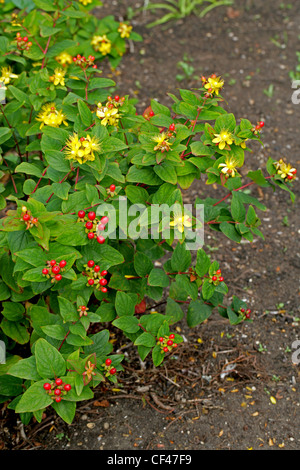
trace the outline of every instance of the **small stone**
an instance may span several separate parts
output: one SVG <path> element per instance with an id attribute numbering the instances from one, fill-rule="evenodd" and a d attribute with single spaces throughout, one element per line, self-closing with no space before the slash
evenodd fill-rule
<path id="1" fill-rule="evenodd" d="M 109 429 L 109 425 L 110 426 L 108 422 L 105 422 L 103 426 L 103 427 L 105 430 Z"/>

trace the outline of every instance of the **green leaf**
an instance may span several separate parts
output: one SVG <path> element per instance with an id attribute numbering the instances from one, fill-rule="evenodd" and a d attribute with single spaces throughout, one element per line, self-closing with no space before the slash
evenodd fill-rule
<path id="1" fill-rule="evenodd" d="M 127 333 L 136 333 L 140 328 L 138 325 L 138 320 L 136 317 L 123 315 L 112 322 L 112 324 L 123 331 Z"/>
<path id="2" fill-rule="evenodd" d="M 36 382 L 28 388 L 22 396 L 20 400 L 15 409 L 16 413 L 33 412 L 43 409 L 52 404 L 53 400 L 46 392 L 43 387 L 45 380 L 40 381 Z"/>
<path id="3" fill-rule="evenodd" d="M 236 125 L 236 121 L 234 115 L 231 113 L 227 114 L 224 114 L 217 117 L 215 123 L 215 132 L 219 134 L 222 130 L 226 130 L 233 133 L 235 129 Z"/>
<path id="4" fill-rule="evenodd" d="M 19 303 L 11 302 L 3 302 L 2 305 L 3 309 L 1 313 L 7 320 L 14 321 L 18 321 L 22 319 L 25 311 L 25 309 L 23 305 Z"/>
<path id="5" fill-rule="evenodd" d="M 169 284 L 169 279 L 168 277 L 162 269 L 158 268 L 153 268 L 150 273 L 148 279 L 148 284 L 151 286 L 167 287 Z"/>
<path id="6" fill-rule="evenodd" d="M 37 165 L 25 162 L 20 163 L 15 169 L 15 172 L 18 173 L 23 173 L 36 176 L 39 178 L 42 176 L 42 172 L 40 168 Z"/>
<path id="7" fill-rule="evenodd" d="M 209 281 L 209 279 L 205 279 L 202 286 L 202 294 L 203 298 L 207 300 L 208 299 L 213 296 L 215 289 L 215 287 L 212 282 L 211 284 Z"/>
<path id="8" fill-rule="evenodd" d="M 40 376 L 44 378 L 52 378 L 59 377 L 64 375 L 66 371 L 66 363 L 63 357 L 58 350 L 49 343 L 44 339 L 40 337 L 35 344 L 35 349 L 34 351 L 36 359 L 37 370 Z"/>
<path id="9" fill-rule="evenodd" d="M 66 335 L 66 331 L 64 329 L 61 325 L 47 325 L 41 327 L 42 331 L 48 336 L 55 339 L 59 340 L 63 340 L 64 339 Z"/>
<path id="10" fill-rule="evenodd" d="M 22 380 L 16 377 L 10 376 L 5 374 L 5 375 L 0 376 L 0 395 L 9 396 L 16 396 L 23 392 L 22 384 Z"/>
<path id="11" fill-rule="evenodd" d="M 90 337 L 94 343 L 90 346 L 88 346 L 84 348 L 85 352 L 85 354 L 91 354 L 95 353 L 98 359 L 107 356 L 112 351 L 113 347 L 111 343 L 109 341 L 109 331 L 107 330 L 103 330 Z"/>
<path id="12" fill-rule="evenodd" d="M 143 332 L 135 341 L 134 343 L 136 346 L 140 346 L 140 345 L 148 347 L 152 347 L 156 345 L 156 341 L 155 337 L 151 334 L 147 332 Z"/>
<path id="13" fill-rule="evenodd" d="M 91 124 L 93 120 L 93 116 L 90 110 L 84 101 L 80 100 L 78 102 L 78 107 L 81 120 L 85 127 L 89 127 Z"/>
<path id="14" fill-rule="evenodd" d="M 11 366 L 8 372 L 9 375 L 16 377 L 22 378 L 22 379 L 38 381 L 42 378 L 41 377 L 38 373 L 36 367 L 36 361 L 34 356 L 18 361 L 17 363 Z"/>
<path id="15" fill-rule="evenodd" d="M 241 236 L 237 231 L 235 228 L 234 224 L 225 222 L 222 222 L 220 225 L 220 230 L 230 239 L 238 243 L 240 243 L 242 237 Z"/>
<path id="16" fill-rule="evenodd" d="M 181 307 L 180 306 L 176 301 L 169 297 L 167 300 L 166 313 L 166 315 L 170 317 L 169 324 L 173 324 L 183 319 L 184 315 L 184 313 Z"/>
<path id="17" fill-rule="evenodd" d="M 237 192 L 233 192 L 232 195 L 231 207 L 231 211 L 233 219 L 237 222 L 244 222 L 246 214 L 246 211 L 244 206 L 240 199 L 240 194 Z"/>
<path id="18" fill-rule="evenodd" d="M 191 252 L 186 248 L 186 244 L 184 243 L 177 243 L 177 244 L 171 258 L 171 263 L 172 269 L 176 272 L 180 272 L 178 271 L 184 272 L 190 267 L 191 263 Z"/>
<path id="19" fill-rule="evenodd" d="M 161 349 L 159 345 L 157 345 L 153 348 L 152 353 L 152 358 L 154 366 L 158 367 L 163 361 L 165 356 L 165 353 L 161 351 Z"/>
<path id="20" fill-rule="evenodd" d="M 212 311 L 212 307 L 199 300 L 195 300 L 190 303 L 187 314 L 187 322 L 189 327 L 194 327 L 199 324 L 203 322 L 205 320 L 211 315 Z"/>
<path id="21" fill-rule="evenodd" d="M 177 174 L 175 168 L 172 164 L 166 162 L 162 162 L 160 165 L 156 165 L 154 168 L 155 173 L 164 181 L 175 185 L 177 182 Z"/>
<path id="22" fill-rule="evenodd" d="M 150 273 L 153 268 L 153 264 L 150 258 L 138 250 L 134 256 L 134 267 L 136 272 L 139 276 L 143 277 Z"/>
<path id="23" fill-rule="evenodd" d="M 75 416 L 76 408 L 76 402 L 63 400 L 61 402 L 57 403 L 53 401 L 52 406 L 56 412 L 66 423 L 71 424 Z"/>
<path id="24" fill-rule="evenodd" d="M 197 275 L 200 277 L 204 276 L 207 273 L 210 266 L 210 259 L 203 249 L 199 249 L 197 253 L 197 260 L 195 268 Z"/>
<path id="25" fill-rule="evenodd" d="M 115 307 L 118 315 L 120 317 L 125 315 L 129 316 L 134 315 L 135 311 L 135 307 L 136 303 L 133 300 L 131 296 L 121 291 L 118 291 L 116 295 Z"/>
<path id="26" fill-rule="evenodd" d="M 60 311 L 60 313 L 65 323 L 66 322 L 71 322 L 76 321 L 80 318 L 79 317 L 78 313 L 74 304 L 64 297 L 58 296 L 57 300 L 58 300 Z"/>
<path id="27" fill-rule="evenodd" d="M 4 127 L 1 127 L 0 130 L 0 145 L 7 141 L 12 135 L 12 129 Z"/>
<path id="28" fill-rule="evenodd" d="M 21 323 L 7 320 L 4 318 L 1 323 L 0 326 L 5 335 L 6 335 L 10 338 L 11 338 L 15 341 L 20 344 L 25 344 L 29 341 L 30 337 L 26 327 Z"/>

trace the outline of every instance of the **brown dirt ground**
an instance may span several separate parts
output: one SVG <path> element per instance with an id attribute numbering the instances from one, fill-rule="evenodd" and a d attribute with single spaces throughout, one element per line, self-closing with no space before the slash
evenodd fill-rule
<path id="1" fill-rule="evenodd" d="M 299 366 L 292 363 L 292 343 L 299 338 L 299 232 L 299 200 L 293 206 L 287 193 L 266 191 L 262 192 L 253 188 L 252 193 L 265 203 L 270 210 L 262 214 L 262 228 L 266 241 L 257 240 L 236 245 L 215 232 L 206 233 L 205 244 L 219 262 L 232 292 L 247 300 L 254 313 L 254 322 L 233 327 L 216 314 L 205 323 L 191 330 L 184 323 L 179 326 L 186 340 L 176 355 L 168 359 L 162 367 L 154 369 L 150 361 L 141 365 L 134 348 L 123 339 L 126 355 L 125 370 L 120 376 L 121 392 L 100 388 L 96 392 L 94 401 L 81 404 L 73 424 L 67 425 L 53 415 L 47 415 L 41 424 L 34 423 L 24 429 L 28 441 L 22 438 L 21 429 L 3 409 L 1 449 L 92 450 L 134 450 L 283 449 L 300 449 Z M 143 35 L 145 41 L 134 45 L 134 52 L 126 55 L 116 73 L 111 73 L 117 83 L 117 92 L 139 98 L 138 109 L 141 113 L 154 97 L 166 105 L 172 104 L 166 92 L 175 93 L 177 88 L 191 88 L 199 86 L 199 81 L 193 78 L 177 82 L 178 62 L 189 56 L 196 75 L 217 73 L 225 77 L 227 85 L 222 93 L 228 103 L 227 109 L 238 117 L 245 117 L 254 122 L 263 119 L 266 123 L 263 133 L 264 148 L 255 147 L 245 166 L 244 172 L 264 165 L 270 155 L 276 159 L 284 156 L 295 165 L 300 164 L 299 147 L 299 130 L 300 105 L 293 105 L 291 99 L 292 91 L 289 71 L 296 68 L 296 51 L 300 49 L 299 29 L 300 7 L 297 1 L 266 0 L 246 1 L 236 0 L 233 11 L 221 6 L 201 20 L 194 16 L 153 29 L 145 28 L 154 15 L 139 12 L 133 19 L 134 29 Z M 100 17 L 111 13 L 124 18 L 128 7 L 142 6 L 143 0 L 113 1 L 95 13 Z M 192 202 L 196 196 L 223 194 L 222 190 L 206 186 L 199 180 L 186 193 L 186 201 Z M 228 362 L 234 367 L 231 373 L 223 378 L 221 374 Z M 273 97 L 268 97 L 264 92 L 272 84 L 274 88 Z M 112 72 L 104 67 L 104 77 Z M 299 197 L 298 180 L 294 190 Z"/>

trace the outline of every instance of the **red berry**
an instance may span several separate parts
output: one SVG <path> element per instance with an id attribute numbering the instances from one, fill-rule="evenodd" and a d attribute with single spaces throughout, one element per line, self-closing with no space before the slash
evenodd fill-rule
<path id="1" fill-rule="evenodd" d="M 175 129 L 175 124 L 173 123 L 169 126 L 169 130 L 172 131 L 176 130 Z"/>
<path id="2" fill-rule="evenodd" d="M 60 267 L 58 266 L 54 266 L 52 269 L 52 273 L 54 274 L 58 274 L 60 271 Z"/>
<path id="3" fill-rule="evenodd" d="M 168 352 L 169 351 L 168 347 L 164 347 L 163 350 L 164 352 Z"/>
<path id="4" fill-rule="evenodd" d="M 169 339 L 174 339 L 175 338 L 175 334 L 170 334 L 169 337 Z"/>
<path id="5" fill-rule="evenodd" d="M 260 125 L 256 125 L 255 128 L 256 130 L 260 130 Z"/>
<path id="6" fill-rule="evenodd" d="M 80 306 L 80 308 L 83 312 L 84 311 L 86 310 L 86 306 Z"/>
<path id="7" fill-rule="evenodd" d="M 32 42 L 30 40 L 27 45 L 30 47 L 32 46 Z"/>
<path id="8" fill-rule="evenodd" d="M 113 375 L 117 372 L 116 368 L 112 368 L 111 370 L 110 368 L 110 374 Z"/>
<path id="9" fill-rule="evenodd" d="M 111 365 L 112 361 L 110 358 L 107 358 L 105 362 L 105 363 L 107 366 Z"/>
<path id="10" fill-rule="evenodd" d="M 110 219 L 106 216 L 105 216 L 101 218 L 101 223 L 103 224 L 107 224 L 109 220 Z"/>
<path id="11" fill-rule="evenodd" d="M 55 399 L 55 400 L 57 403 L 61 402 L 61 397 L 59 396 L 58 395 Z"/>
<path id="12" fill-rule="evenodd" d="M 62 278 L 61 274 L 57 274 L 55 277 L 56 282 L 57 281 L 60 281 Z"/>
<path id="13" fill-rule="evenodd" d="M 177 348 L 178 346 L 177 342 L 176 344 L 175 342 L 173 345 L 174 348 Z"/>
<path id="14" fill-rule="evenodd" d="M 292 172 L 292 174 L 297 174 L 297 169 L 294 169 Z"/>
<path id="15" fill-rule="evenodd" d="M 66 391 L 70 391 L 72 387 L 71 386 L 70 384 L 65 384 L 64 387 L 65 392 Z"/>
<path id="16" fill-rule="evenodd" d="M 292 175 L 288 175 L 287 177 L 289 180 L 293 179 L 293 176 Z"/>
<path id="17" fill-rule="evenodd" d="M 105 276 L 109 273 L 105 270 L 104 270 L 101 272 L 101 276 Z"/>
<path id="18" fill-rule="evenodd" d="M 93 267 L 95 263 L 94 262 L 93 260 L 89 260 L 87 264 L 89 268 L 90 267 Z"/>
<path id="19" fill-rule="evenodd" d="M 246 313 L 247 311 L 247 314 L 251 314 L 251 309 L 247 309 Z"/>
<path id="20" fill-rule="evenodd" d="M 95 64 L 91 67 L 95 69 L 97 68 L 97 65 Z"/>
<path id="21" fill-rule="evenodd" d="M 51 384 L 49 383 L 45 383 L 43 386 L 44 389 L 46 390 L 50 390 L 51 388 Z"/>
<path id="22" fill-rule="evenodd" d="M 216 78 L 216 74 L 212 74 L 211 77 L 211 78 L 215 79 Z"/>
<path id="23" fill-rule="evenodd" d="M 80 138 L 80 142 L 82 142 L 86 140 L 84 139 L 86 138 L 82 137 Z"/>
<path id="24" fill-rule="evenodd" d="M 55 266 L 56 265 L 56 261 L 55 260 L 51 260 L 50 263 L 51 266 Z"/>
<path id="25" fill-rule="evenodd" d="M 85 211 L 81 210 L 78 212 L 78 217 L 80 218 L 84 218 L 85 216 Z"/>
<path id="26" fill-rule="evenodd" d="M 96 217 L 96 216 L 95 212 L 90 212 L 88 213 L 88 217 L 92 222 Z"/>
<path id="27" fill-rule="evenodd" d="M 220 275 L 221 273 L 221 269 L 218 269 L 216 272 L 216 274 Z"/>
<path id="28" fill-rule="evenodd" d="M 42 271 L 42 274 L 47 275 L 49 273 L 48 269 L 44 268 Z"/>
<path id="29" fill-rule="evenodd" d="M 217 281 L 217 276 L 213 275 L 215 276 L 212 276 L 212 281 Z"/>
<path id="30" fill-rule="evenodd" d="M 106 287 L 102 287 L 101 290 L 103 293 L 107 293 L 108 289 Z"/>
<path id="31" fill-rule="evenodd" d="M 88 238 L 91 239 L 93 239 L 95 235 L 94 234 L 93 232 L 89 232 L 88 234 Z"/>
<path id="32" fill-rule="evenodd" d="M 245 311 L 245 310 L 246 309 L 242 308 L 240 309 L 243 314 Z"/>
<path id="33" fill-rule="evenodd" d="M 100 285 L 103 286 L 105 286 L 107 284 L 107 280 L 105 279 L 101 279 L 100 281 Z"/>
<path id="34" fill-rule="evenodd" d="M 94 267 L 94 271 L 97 272 L 101 271 L 100 270 L 100 266 L 98 265 L 97 265 Z"/>
<path id="35" fill-rule="evenodd" d="M 85 225 L 85 227 L 89 230 L 93 228 L 93 223 L 91 221 L 87 221 Z"/>
<path id="36" fill-rule="evenodd" d="M 98 227 L 99 232 L 100 231 L 104 231 L 105 229 L 105 225 L 103 224 L 99 224 Z"/>
<path id="37" fill-rule="evenodd" d="M 159 341 L 162 342 L 164 341 L 164 338 L 163 337 L 159 337 Z"/>
<path id="38" fill-rule="evenodd" d="M 101 244 L 105 243 L 105 237 L 101 236 L 98 236 L 97 238 L 97 242 Z"/>
<path id="39" fill-rule="evenodd" d="M 223 282 L 224 281 L 224 277 L 221 276 L 219 279 L 220 282 Z"/>
<path id="40" fill-rule="evenodd" d="M 110 191 L 113 192 L 115 191 L 116 187 L 114 184 L 111 184 L 110 187 Z"/>
<path id="41" fill-rule="evenodd" d="M 250 314 L 251 313 L 246 313 L 245 316 L 248 320 L 251 316 L 250 315 Z"/>
<path id="42" fill-rule="evenodd" d="M 81 59 L 81 55 L 79 53 L 77 56 L 77 59 Z"/>
<path id="43" fill-rule="evenodd" d="M 24 214 L 23 217 L 23 219 L 25 222 L 30 220 L 30 215 L 28 214 Z"/>
<path id="44" fill-rule="evenodd" d="M 61 395 L 61 390 L 59 389 L 55 389 L 54 392 L 54 394 L 58 396 Z"/>
<path id="45" fill-rule="evenodd" d="M 23 41 L 26 42 L 28 41 L 28 37 L 26 35 L 24 38 L 23 36 Z"/>
<path id="46" fill-rule="evenodd" d="M 167 343 L 168 346 L 172 346 L 173 345 L 173 341 L 172 340 L 168 340 Z"/>
<path id="47" fill-rule="evenodd" d="M 61 378 L 57 378 L 55 381 L 56 385 L 58 385 L 58 386 L 62 384 L 63 382 Z"/>
<path id="48" fill-rule="evenodd" d="M 89 279 L 88 282 L 89 285 L 93 285 L 94 283 L 94 279 Z"/>
<path id="49" fill-rule="evenodd" d="M 259 124 L 261 128 L 264 127 L 265 123 L 262 121 L 260 121 Z"/>
<path id="50" fill-rule="evenodd" d="M 63 261 L 60 261 L 59 265 L 62 269 L 63 268 L 66 266 L 67 262 L 65 260 L 61 260 Z"/>
<path id="51" fill-rule="evenodd" d="M 149 116 L 152 117 L 156 114 L 151 110 L 149 113 Z"/>
<path id="52" fill-rule="evenodd" d="M 117 95 L 114 97 L 115 101 L 119 101 L 120 97 Z"/>
<path id="53" fill-rule="evenodd" d="M 77 62 L 77 58 L 75 57 L 73 57 L 73 61 L 76 62 Z"/>

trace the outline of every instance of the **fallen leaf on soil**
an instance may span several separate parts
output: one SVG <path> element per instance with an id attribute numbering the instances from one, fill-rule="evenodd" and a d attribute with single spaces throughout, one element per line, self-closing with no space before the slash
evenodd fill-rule
<path id="1" fill-rule="evenodd" d="M 222 429 L 219 433 L 219 437 L 223 437 L 221 436 L 225 433 L 224 432 Z"/>
<path id="2" fill-rule="evenodd" d="M 110 404 L 109 403 L 107 400 L 104 400 L 100 401 L 96 400 L 93 404 L 93 406 L 98 407 L 109 407 Z"/>
<path id="3" fill-rule="evenodd" d="M 276 404 L 276 400 L 275 397 L 271 396 L 270 399 L 271 403 L 275 405 Z"/>
<path id="4" fill-rule="evenodd" d="M 269 439 L 269 446 L 273 446 L 274 445 L 274 441 L 270 438 Z"/>
<path id="5" fill-rule="evenodd" d="M 258 413 L 257 411 L 253 413 L 253 414 L 251 415 L 255 417 L 259 415 L 259 411 Z"/>
<path id="6" fill-rule="evenodd" d="M 240 11 L 235 9 L 231 7 L 228 7 L 226 12 L 228 17 L 228 18 L 233 19 L 234 19 L 239 17 L 241 13 Z"/>
<path id="7" fill-rule="evenodd" d="M 93 429 L 95 427 L 95 423 L 91 422 L 89 423 L 87 423 L 87 427 L 90 429 Z"/>

